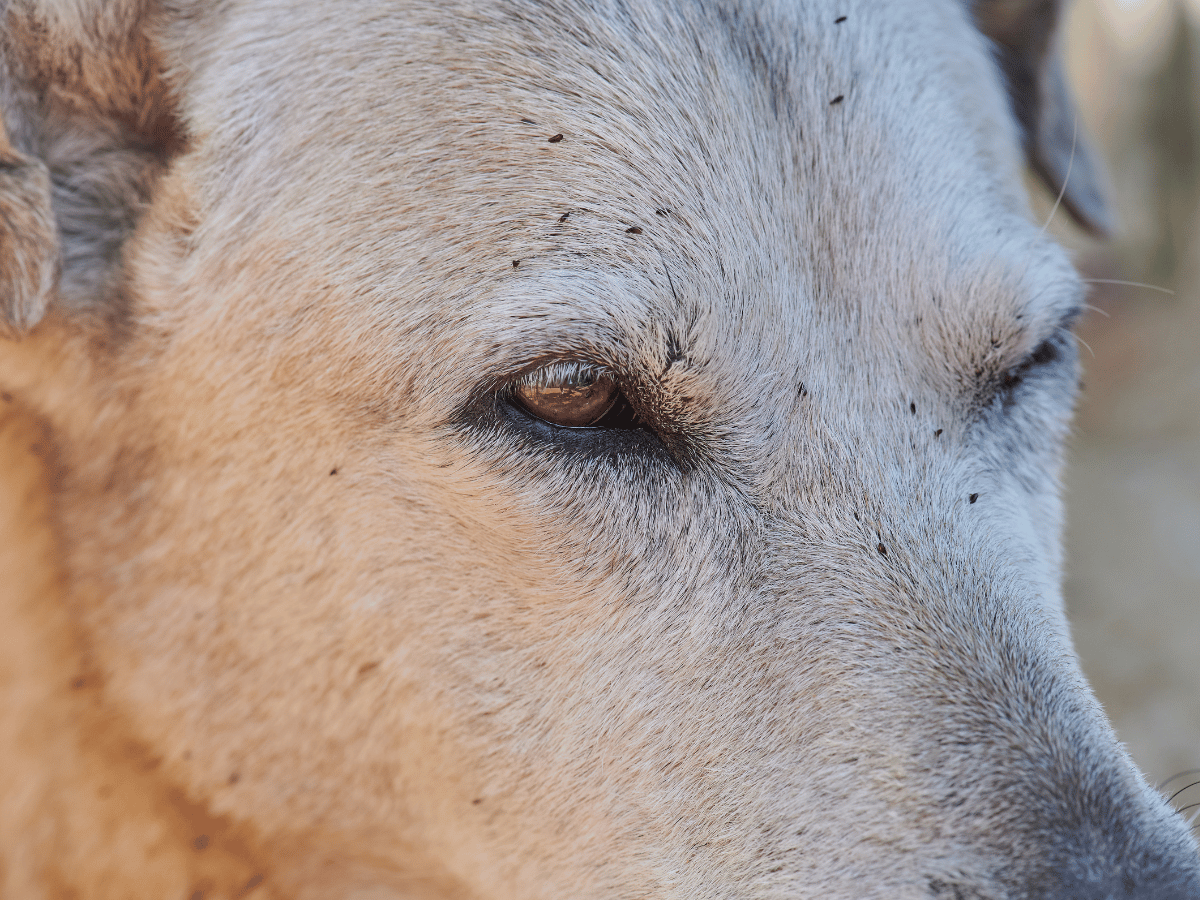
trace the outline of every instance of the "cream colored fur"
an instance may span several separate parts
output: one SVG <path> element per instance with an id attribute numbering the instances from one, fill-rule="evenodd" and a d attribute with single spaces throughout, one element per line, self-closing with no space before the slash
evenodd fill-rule
<path id="1" fill-rule="evenodd" d="M 0 250 L 9 340 L 0 346 L 3 588 L 0 597 L 0 882 L 4 898 L 851 898 L 1200 897 L 1200 868 L 1191 836 L 1119 748 L 1074 659 L 1060 600 L 1059 472 L 1077 374 L 1067 326 L 1082 289 L 1065 256 L 1030 219 L 1021 187 L 1022 150 L 1060 160 L 1062 129 L 1019 130 L 1066 97 L 1046 63 L 1052 31 L 1009 4 L 972 10 L 953 0 L 728 3 L 141 2 L 11 0 L 6 11 L 4 113 L 14 165 L 0 171 L 0 206 L 57 229 L 37 242 L 10 226 Z M 580 358 L 612 369 L 649 426 L 621 433 L 558 431 L 511 406 L 505 383 L 543 361 Z M 1105 226 L 1093 172 L 1065 193 L 1084 223 Z M 1004 76 L 1028 62 L 1041 97 L 1006 93 Z"/>

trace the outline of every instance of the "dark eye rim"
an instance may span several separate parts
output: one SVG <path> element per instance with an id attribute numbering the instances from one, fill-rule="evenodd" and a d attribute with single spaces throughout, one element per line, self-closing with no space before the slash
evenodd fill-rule
<path id="1" fill-rule="evenodd" d="M 1033 376 L 1058 369 L 1076 357 L 1071 342 L 1073 334 L 1067 327 L 1062 327 L 1035 347 L 1021 363 L 1008 369 L 1001 373 L 995 385 L 994 396 L 1006 410 L 1016 402 L 1018 390 Z"/>
<path id="2" fill-rule="evenodd" d="M 496 394 L 498 400 L 518 412 L 551 428 L 567 431 L 643 430 L 658 433 L 629 400 L 628 378 L 624 378 L 610 366 L 586 360 L 576 359 L 551 359 L 528 367 L 505 381 Z M 545 418 L 526 405 L 517 394 L 522 379 L 539 370 L 561 362 L 573 362 L 606 374 L 613 379 L 617 392 L 616 400 L 597 421 L 585 425 L 564 425 Z"/>
<path id="3" fill-rule="evenodd" d="M 545 453 L 564 461 L 572 460 L 590 465 L 600 460 L 607 460 L 608 465 L 623 468 L 628 464 L 662 466 L 682 473 L 694 469 L 698 463 L 698 449 L 685 433 L 653 419 L 654 404 L 647 401 L 636 406 L 627 398 L 639 388 L 640 382 L 613 365 L 597 362 L 583 355 L 571 357 L 556 356 L 540 358 L 525 365 L 485 379 L 450 419 L 453 428 L 472 440 L 500 441 L 519 453 L 532 452 Z M 613 373 L 621 393 L 621 399 L 601 422 L 590 426 L 561 426 L 542 419 L 524 408 L 512 394 L 512 387 L 522 377 L 542 366 L 565 359 L 585 360 Z M 639 415 L 634 427 L 608 427 L 612 417 Z"/>
<path id="4" fill-rule="evenodd" d="M 644 421 L 633 427 L 561 426 L 539 418 L 502 390 L 481 397 L 458 421 L 477 433 L 482 430 L 532 449 L 549 452 L 554 455 L 578 460 L 604 458 L 615 465 L 621 460 L 638 460 L 657 463 L 681 470 L 687 467 L 687 453 L 676 441 L 667 439 Z"/>

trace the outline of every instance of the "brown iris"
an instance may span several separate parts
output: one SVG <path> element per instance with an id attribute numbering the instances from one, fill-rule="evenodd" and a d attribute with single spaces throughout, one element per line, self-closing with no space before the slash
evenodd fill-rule
<path id="1" fill-rule="evenodd" d="M 513 387 L 513 397 L 532 415 L 556 425 L 567 427 L 587 427 L 595 425 L 614 407 L 621 395 L 614 377 L 602 368 L 578 362 L 558 362 L 542 367 L 521 378 Z"/>

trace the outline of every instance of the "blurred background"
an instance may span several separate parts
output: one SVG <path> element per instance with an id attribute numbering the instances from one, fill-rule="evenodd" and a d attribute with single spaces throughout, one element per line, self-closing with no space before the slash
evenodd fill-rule
<path id="1" fill-rule="evenodd" d="M 1086 377 L 1067 478 L 1068 544 L 1066 595 L 1076 641 L 1087 673 L 1129 751 L 1154 782 L 1200 767 L 1200 158 L 1200 0 L 1074 0 L 1066 25 L 1066 63 L 1081 106 L 1080 115 L 1107 166 L 1120 232 L 1115 240 L 1101 245 L 1084 237 L 1059 210 L 1050 228 L 1072 249 L 1083 276 L 1093 280 L 1090 311 L 1079 330 Z M 1200 804 L 1200 785 L 1178 795 L 1176 807 Z M 1048 215 L 1055 198 L 1037 194 L 1042 217 Z M 1171 784 L 1168 793 L 1200 778 L 1196 772 Z M 1136 282 L 1150 287 L 1115 284 L 1110 281 Z"/>

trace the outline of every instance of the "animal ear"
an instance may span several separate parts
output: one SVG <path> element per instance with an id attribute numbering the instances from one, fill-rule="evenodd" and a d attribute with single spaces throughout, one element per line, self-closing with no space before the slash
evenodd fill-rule
<path id="1" fill-rule="evenodd" d="M 118 315 L 123 286 L 122 253 L 169 158 L 183 147 L 183 137 L 174 115 L 174 104 L 150 37 L 149 0 L 78 0 L 69 4 L 51 0 L 0 0 L 0 333 L 17 338 L 36 325 L 52 304 L 65 313 L 87 312 L 107 319 Z"/>
<path id="2" fill-rule="evenodd" d="M 0 332 L 9 337 L 16 337 L 28 330 L 43 317 L 58 278 L 59 254 L 57 232 L 51 208 L 49 172 L 41 162 L 15 151 L 0 120 Z"/>
<path id="3" fill-rule="evenodd" d="M 979 29 L 994 42 L 1008 88 L 1013 112 L 1022 129 L 1026 153 L 1031 166 L 1055 196 L 1061 195 L 1063 205 L 1080 225 L 1097 236 L 1109 236 L 1115 227 L 1105 195 L 1103 171 L 1088 143 L 1063 71 L 1056 35 L 1064 0 L 970 0 L 972 13 Z"/>

